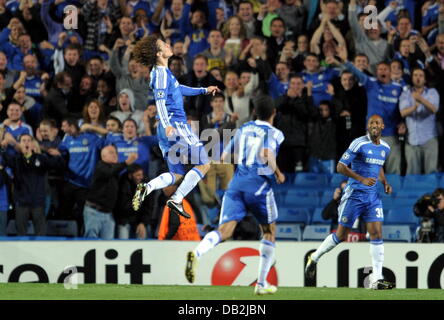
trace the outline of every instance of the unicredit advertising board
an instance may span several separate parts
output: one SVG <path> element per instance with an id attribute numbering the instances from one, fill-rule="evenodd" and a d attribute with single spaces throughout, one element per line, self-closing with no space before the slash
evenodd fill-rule
<path id="1" fill-rule="evenodd" d="M 188 285 L 184 275 L 186 253 L 195 247 L 198 242 L 161 241 L 30 241 L 2 241 L 0 248 L 0 282 L 94 283 L 145 284 L 172 285 Z M 279 286 L 287 286 L 302 287 L 308 285 L 315 285 L 319 287 L 365 287 L 372 269 L 368 243 L 343 243 L 324 256 L 318 264 L 316 281 L 309 283 L 304 279 L 304 262 L 307 255 L 318 246 L 319 242 L 297 242 L 283 241 L 276 244 L 276 262 L 269 273 L 268 281 Z M 440 244 L 411 244 L 385 243 L 384 277 L 395 282 L 398 288 L 444 288 L 444 246 Z M 236 285 L 247 286 L 256 282 L 259 257 L 259 242 L 223 242 L 203 257 L 199 262 L 195 285 Z"/>

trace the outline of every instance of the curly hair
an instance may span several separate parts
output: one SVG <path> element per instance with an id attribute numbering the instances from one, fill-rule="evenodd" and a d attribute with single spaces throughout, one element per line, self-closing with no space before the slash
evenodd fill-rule
<path id="1" fill-rule="evenodd" d="M 150 67 L 154 66 L 157 62 L 157 52 L 159 52 L 159 48 L 156 41 L 161 38 L 157 35 L 151 35 L 143 38 L 136 43 L 132 53 L 134 60 L 142 65 Z"/>

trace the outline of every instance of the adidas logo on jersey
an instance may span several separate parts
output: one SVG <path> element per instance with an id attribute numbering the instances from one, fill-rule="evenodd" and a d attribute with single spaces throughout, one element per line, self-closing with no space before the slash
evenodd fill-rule
<path id="1" fill-rule="evenodd" d="M 373 154 L 372 150 L 370 150 L 369 149 L 368 154 Z"/>

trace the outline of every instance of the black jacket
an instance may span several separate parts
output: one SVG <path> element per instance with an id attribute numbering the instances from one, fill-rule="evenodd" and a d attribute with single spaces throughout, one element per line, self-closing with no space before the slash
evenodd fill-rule
<path id="1" fill-rule="evenodd" d="M 285 139 L 282 146 L 296 146 L 305 147 L 307 144 L 307 125 L 310 119 L 317 115 L 318 111 L 314 104 L 311 96 L 307 96 L 305 92 L 304 92 L 301 97 L 291 98 L 286 94 L 278 98 L 276 102 L 277 110 L 278 113 L 274 122 L 276 127 L 282 131 L 285 137 Z"/>
<path id="2" fill-rule="evenodd" d="M 91 202 L 101 208 L 99 211 L 106 213 L 112 213 L 117 201 L 119 184 L 119 173 L 127 167 L 125 162 L 114 164 L 106 163 L 101 160 L 97 164 L 94 173 L 90 190 L 87 197 L 87 201 Z"/>
<path id="3" fill-rule="evenodd" d="M 118 224 L 124 225 L 128 223 L 132 224 L 136 224 L 140 223 L 147 224 L 149 223 L 149 214 L 153 209 L 154 202 L 153 199 L 153 192 L 148 196 L 142 204 L 138 212 L 135 212 L 132 207 L 132 200 L 134 195 L 136 191 L 137 186 L 129 179 L 128 174 L 123 174 L 120 179 L 119 184 L 119 188 L 118 192 L 117 201 L 114 211 L 114 216 Z"/>
<path id="4" fill-rule="evenodd" d="M 45 101 L 43 111 L 44 118 L 55 119 L 59 127 L 60 127 L 62 120 L 66 117 L 71 116 L 80 118 L 82 113 L 75 113 L 71 111 L 73 108 L 69 100 L 73 98 L 72 97 L 71 93 L 65 95 L 60 88 L 55 87 L 55 83 L 54 85 L 50 90 L 48 94 L 45 98 Z"/>
<path id="5" fill-rule="evenodd" d="M 64 160 L 60 157 L 55 157 L 45 154 L 34 154 L 29 158 L 25 158 L 22 153 L 11 156 L 6 153 L 3 153 L 6 165 L 12 169 L 14 177 L 13 181 L 14 185 L 14 199 L 17 206 L 36 207 L 44 206 L 46 197 L 45 188 L 48 170 L 55 168 L 62 168 L 64 165 Z"/>
<path id="6" fill-rule="evenodd" d="M 330 117 L 326 119 L 319 117 L 318 119 L 310 124 L 309 137 L 310 156 L 323 160 L 336 160 L 336 124 L 334 120 Z"/>
<path id="7" fill-rule="evenodd" d="M 185 101 L 184 105 L 186 113 L 190 115 L 194 115 L 198 119 L 202 119 L 202 117 L 211 112 L 211 108 L 210 103 L 211 99 L 211 95 L 199 95 L 195 96 L 191 96 L 185 97 Z M 217 80 L 209 73 L 205 77 L 198 79 L 193 71 L 191 71 L 178 79 L 180 84 L 185 85 L 191 87 L 201 87 L 218 86 L 219 89 L 224 90 L 225 88 L 224 84 Z"/>

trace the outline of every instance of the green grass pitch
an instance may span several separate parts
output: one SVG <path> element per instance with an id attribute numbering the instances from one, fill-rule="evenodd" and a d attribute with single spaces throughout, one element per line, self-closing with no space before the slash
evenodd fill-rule
<path id="1" fill-rule="evenodd" d="M 54 299 L 61 300 L 229 300 L 338 300 L 444 300 L 444 290 L 436 289 L 398 289 L 383 291 L 377 291 L 360 288 L 305 288 L 281 287 L 275 295 L 257 296 L 253 295 L 253 287 L 244 287 L 236 286 L 232 287 L 218 286 L 167 286 L 135 285 L 90 284 L 78 285 L 77 289 L 66 290 L 62 284 L 16 283 L 2 283 L 0 287 L 0 300 L 50 300 Z"/>

